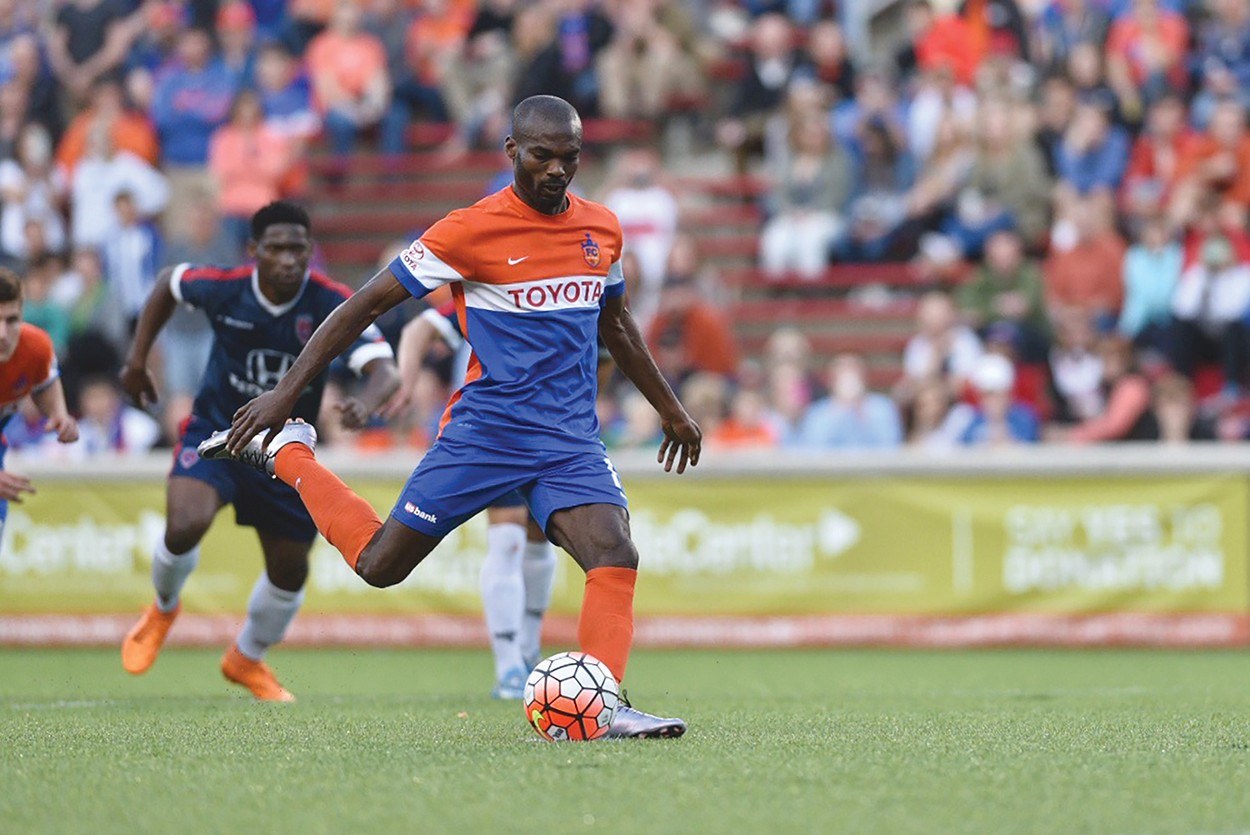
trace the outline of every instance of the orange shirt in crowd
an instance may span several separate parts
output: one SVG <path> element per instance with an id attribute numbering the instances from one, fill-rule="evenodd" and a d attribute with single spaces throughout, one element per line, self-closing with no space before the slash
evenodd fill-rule
<path id="1" fill-rule="evenodd" d="M 1242 205 L 1250 206 L 1250 136 L 1245 136 L 1231 152 L 1235 159 L 1235 172 L 1231 178 L 1211 183 L 1215 190 L 1226 199 Z M 1177 179 L 1185 179 L 1199 174 L 1201 168 L 1205 163 L 1224 151 L 1224 146 L 1209 136 L 1202 136 L 1187 144 L 1178 166 Z"/>
<path id="2" fill-rule="evenodd" d="M 227 215 L 249 216 L 268 203 L 280 197 L 281 186 L 292 162 L 292 145 L 289 139 L 262 126 L 250 132 L 230 125 L 225 125 L 214 133 L 209 146 L 209 167 L 218 183 L 220 210 Z"/>
<path id="3" fill-rule="evenodd" d="M 467 15 L 464 10 L 453 4 L 449 4 L 441 14 L 433 15 L 426 14 L 418 17 L 412 22 L 407 34 L 407 52 L 409 65 L 417 74 L 422 83 L 433 85 L 441 84 L 444 67 L 439 55 L 453 52 L 460 46 L 473 22 L 472 8 Z"/>
<path id="4" fill-rule="evenodd" d="M 1043 276 L 1047 300 L 1053 305 L 1080 308 L 1095 311 L 1117 313 L 1122 306 L 1124 291 L 1122 268 L 1126 247 L 1122 239 L 1114 233 L 1109 232 L 1091 240 L 1081 241 L 1068 252 L 1053 252 L 1044 263 Z"/>
<path id="5" fill-rule="evenodd" d="M 111 138 L 114 148 L 119 151 L 130 151 L 155 166 L 159 161 L 159 145 L 155 130 L 146 117 L 132 113 L 122 113 L 113 124 Z M 56 156 L 58 163 L 70 174 L 85 153 L 87 136 L 95 117 L 91 111 L 84 111 L 73 119 L 65 132 L 57 149 Z"/>
<path id="6" fill-rule="evenodd" d="M 1163 72 L 1174 89 L 1184 85 L 1186 78 L 1185 62 L 1189 39 L 1188 28 L 1182 16 L 1160 9 L 1158 23 L 1153 33 L 1147 31 L 1133 14 L 1126 15 L 1115 21 L 1109 29 L 1105 49 L 1106 55 L 1123 60 L 1128 67 L 1132 83 L 1139 88 L 1145 84 L 1150 68 L 1144 56 L 1146 40 L 1153 37 L 1171 57 L 1171 61 Z"/>
<path id="7" fill-rule="evenodd" d="M 386 55 L 382 44 L 372 35 L 361 33 L 351 36 L 344 36 L 331 31 L 326 31 L 313 39 L 308 48 L 305 59 L 312 75 L 319 106 L 324 109 L 330 103 L 320 100 L 323 94 L 318 79 L 329 75 L 339 87 L 353 99 L 357 99 L 377 76 L 386 72 Z"/>
<path id="8" fill-rule="evenodd" d="M 769 449 L 778 446 L 779 440 L 775 432 L 764 423 L 747 424 L 741 423 L 730 417 L 714 428 L 707 438 L 707 444 L 721 450 Z"/>
<path id="9" fill-rule="evenodd" d="M 316 23 L 324 25 L 328 23 L 339 0 L 290 0 L 287 10 L 288 16 L 294 19 Z"/>
<path id="10" fill-rule="evenodd" d="M 915 45 L 916 56 L 919 67 L 925 70 L 948 66 L 953 70 L 956 79 L 960 84 L 971 86 L 974 82 L 976 73 L 983 56 L 972 28 L 964 18 L 951 14 L 939 17 L 927 32 L 920 36 Z"/>
<path id="11" fill-rule="evenodd" d="M 654 317 L 648 330 L 648 340 L 654 354 L 657 349 L 660 336 L 673 327 L 680 327 L 682 351 L 686 362 L 693 370 L 726 375 L 736 372 L 739 363 L 738 354 L 731 327 L 726 319 L 715 309 L 704 305 L 696 305 L 679 314 L 662 311 Z M 680 316 L 681 321 L 675 321 Z"/>

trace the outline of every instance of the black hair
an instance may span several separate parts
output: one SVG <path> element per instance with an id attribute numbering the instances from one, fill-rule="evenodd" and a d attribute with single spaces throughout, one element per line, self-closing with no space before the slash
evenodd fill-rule
<path id="1" fill-rule="evenodd" d="M 278 200 L 270 203 L 258 210 L 251 218 L 251 236 L 253 241 L 259 241 L 265 232 L 270 226 L 280 224 L 289 224 L 303 226 L 311 235 L 312 229 L 309 214 L 303 207 L 290 201 Z"/>
<path id="2" fill-rule="evenodd" d="M 23 301 L 22 283 L 18 275 L 14 272 L 5 268 L 0 268 L 0 303 L 7 303 L 15 301 L 19 302 Z"/>
<path id="3" fill-rule="evenodd" d="M 513 137 L 531 137 L 553 127 L 558 128 L 571 126 L 580 137 L 582 130 L 581 119 L 576 109 L 564 99 L 549 95 L 535 95 L 522 100 L 514 109 L 512 116 L 512 128 L 511 132 Z"/>

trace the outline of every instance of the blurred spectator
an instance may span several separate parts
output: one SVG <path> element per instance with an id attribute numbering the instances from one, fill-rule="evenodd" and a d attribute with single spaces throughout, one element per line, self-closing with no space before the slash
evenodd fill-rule
<path id="1" fill-rule="evenodd" d="M 921 384 L 916 391 L 910 412 L 910 418 L 907 434 L 907 445 L 932 450 L 948 449 L 958 442 L 958 431 L 962 424 L 957 425 L 950 418 L 952 402 L 951 394 L 943 381 L 931 380 Z"/>
<path id="2" fill-rule="evenodd" d="M 622 398 L 618 414 L 611 422 L 604 423 L 603 441 L 611 449 L 651 449 L 663 437 L 658 415 L 645 397 L 631 387 Z"/>
<path id="3" fill-rule="evenodd" d="M 106 131 L 115 149 L 132 153 L 154 166 L 158 161 L 160 153 L 157 137 L 152 125 L 145 116 L 127 108 L 121 85 L 113 80 L 102 80 L 93 87 L 89 107 L 78 114 L 70 123 L 57 149 L 57 161 L 71 177 L 86 150 L 88 137 L 94 128 Z"/>
<path id="4" fill-rule="evenodd" d="M 1144 440 L 1149 439 L 1148 415 L 1151 398 L 1149 383 L 1136 368 L 1131 343 L 1119 336 L 1109 335 L 1099 340 L 1098 347 L 1102 370 L 1100 387 L 1104 406 L 1098 414 L 1087 417 L 1069 430 L 1062 430 L 1058 437 L 1073 443 Z"/>
<path id="5" fill-rule="evenodd" d="M 903 356 L 903 378 L 896 387 L 896 396 L 902 403 L 910 403 L 921 384 L 928 380 L 937 379 L 944 381 L 952 393 L 957 393 L 970 374 L 982 352 L 981 343 L 971 328 L 958 324 L 956 308 L 950 296 L 944 292 L 932 291 L 922 297 L 917 308 L 916 317 L 918 332 L 907 341 Z"/>
<path id="6" fill-rule="evenodd" d="M 531 21 L 536 14 L 545 26 L 549 22 L 546 10 L 534 5 L 518 11 L 518 0 L 490 0 L 482 3 L 461 47 L 451 58 L 451 64 L 444 76 L 442 91 L 449 111 L 458 128 L 456 142 L 465 147 L 496 143 L 500 132 L 493 123 L 506 121 L 506 114 L 522 60 L 521 50 L 512 48 L 515 21 L 526 14 Z M 551 33 L 545 28 L 539 46 L 546 46 Z"/>
<path id="7" fill-rule="evenodd" d="M 1183 268 L 1183 252 L 1179 244 L 1169 239 L 1166 224 L 1160 219 L 1153 219 L 1143 224 L 1137 241 L 1128 250 L 1124 260 L 1123 277 L 1125 288 L 1124 302 L 1117 326 L 1117 331 L 1139 348 L 1149 348 L 1166 356 L 1172 356 L 1172 302 Z"/>
<path id="8" fill-rule="evenodd" d="M 1057 221 L 1051 237 L 1051 253 L 1045 261 L 1043 269 L 1048 304 L 1052 307 L 1080 308 L 1098 318 L 1100 326 L 1109 326 L 1117 317 L 1122 306 L 1124 290 L 1122 270 L 1126 246 L 1112 226 L 1107 205 L 1097 200 L 1081 199 L 1073 204 L 1067 217 Z"/>
<path id="9" fill-rule="evenodd" d="M 378 123 L 385 113 L 391 98 L 391 87 L 387 74 L 385 50 L 377 38 L 361 30 L 361 13 L 353 3 L 342 0 L 335 7 L 329 27 L 309 43 L 305 61 L 310 70 L 315 98 L 322 113 L 333 151 L 341 158 L 352 150 L 360 132 Z"/>
<path id="10" fill-rule="evenodd" d="M 467 13 L 463 5 L 446 0 L 424 0 L 421 11 L 408 28 L 403 46 L 403 61 L 397 66 L 391 61 L 392 98 L 382 127 L 382 151 L 396 155 L 406 150 L 405 132 L 414 115 L 419 115 L 424 121 L 444 123 L 451 117 L 442 90 L 472 22 L 471 10 Z"/>
<path id="11" fill-rule="evenodd" d="M 1095 349 L 1096 333 L 1091 315 L 1085 310 L 1078 308 L 1056 310 L 1053 317 L 1054 339 L 1049 358 L 1051 391 L 1050 395 L 1055 420 L 1062 424 L 1076 423 L 1098 416 L 1104 409 L 1102 387 L 1102 359 Z"/>
<path id="12" fill-rule="evenodd" d="M 834 247 L 837 260 L 853 262 L 881 260 L 896 254 L 893 249 L 894 234 L 906 217 L 906 193 L 913 183 L 915 176 L 914 162 L 906 147 L 897 143 L 896 138 L 883 120 L 872 119 L 865 124 L 854 149 L 855 178 L 847 213 L 848 226 L 847 235 Z"/>
<path id="13" fill-rule="evenodd" d="M 977 105 L 976 96 L 971 90 L 958 84 L 948 66 L 942 65 L 924 71 L 918 79 L 918 88 L 912 98 L 907 115 L 907 140 L 909 149 L 918 163 L 925 164 L 938 145 L 940 133 L 948 138 L 953 134 L 964 135 L 974 122 Z"/>
<path id="14" fill-rule="evenodd" d="M 853 174 L 849 157 L 840 147 L 832 143 L 828 121 L 819 114 L 800 114 L 789 126 L 789 145 L 772 172 L 772 187 L 767 199 L 769 218 L 762 230 L 760 241 L 760 261 L 764 270 L 774 277 L 792 271 L 805 278 L 816 278 L 828 264 L 831 246 L 844 231 L 843 213 L 852 188 Z"/>
<path id="15" fill-rule="evenodd" d="M 1015 369 L 1009 359 L 998 353 L 986 353 L 977 360 L 970 379 L 976 398 L 976 404 L 957 407 L 958 412 L 952 415 L 951 423 L 959 430 L 958 440 L 960 444 L 974 446 L 1001 446 L 1022 443 L 1037 443 L 1040 439 L 1040 426 L 1037 417 L 1031 408 L 1013 399 L 1013 390 L 1015 386 Z"/>
<path id="16" fill-rule="evenodd" d="M 973 326 L 983 331 L 993 325 L 1005 323 L 1014 331 L 1016 351 L 1027 361 L 1034 362 L 1044 360 L 1048 329 L 1044 298 L 1044 285 L 1039 267 L 1033 260 L 1026 258 L 1020 237 L 1013 231 L 1001 231 L 992 235 L 986 245 L 984 262 L 974 271 L 971 279 L 957 289 L 959 307 Z"/>
<path id="17" fill-rule="evenodd" d="M 71 319 L 66 308 L 51 298 L 52 287 L 60 275 L 61 260 L 56 256 L 47 254 L 30 264 L 23 279 L 23 320 L 45 330 L 52 339 L 58 355 L 63 355 L 67 348 L 71 331 Z"/>
<path id="18" fill-rule="evenodd" d="M 285 13 L 285 23 L 282 28 L 281 41 L 286 48 L 294 54 L 304 54 L 313 39 L 326 28 L 340 0 L 289 0 Z"/>
<path id="19" fill-rule="evenodd" d="M 697 281 L 698 255 L 692 244 L 684 241 L 680 246 L 675 246 L 670 254 L 668 275 L 660 298 L 659 308 L 647 331 L 647 340 L 667 379 L 681 381 L 694 372 L 706 372 L 728 376 L 738 367 L 738 352 L 732 328 L 722 313 L 701 298 Z"/>
<path id="20" fill-rule="evenodd" d="M 919 239 L 919 230 L 939 226 L 943 227 L 961 255 L 965 252 L 979 253 L 983 237 L 990 232 L 1010 225 L 1010 219 L 1004 215 L 992 216 L 979 193 L 967 192 L 960 196 L 960 207 L 955 207 L 956 198 L 971 171 L 975 156 L 966 127 L 954 114 L 948 113 L 939 126 L 934 146 L 924 161 L 917 181 L 906 197 L 910 230 L 902 239 Z M 946 223 L 942 221 L 956 208 L 954 219 Z"/>
<path id="21" fill-rule="evenodd" d="M 0 161 L 16 155 L 19 137 L 28 122 L 25 116 L 26 104 L 24 91 L 17 83 L 12 82 L 0 85 Z"/>
<path id="22" fill-rule="evenodd" d="M 213 336 L 208 320 L 202 311 L 180 304 L 161 334 L 163 423 L 168 437 L 178 437 L 178 425 L 191 411 L 192 400 L 198 389 L 210 353 Z M 165 261 L 168 265 L 189 264 L 228 266 L 237 264 L 242 255 L 237 244 L 225 234 L 211 198 L 202 195 L 195 198 L 190 210 L 187 231 L 169 241 Z"/>
<path id="23" fill-rule="evenodd" d="M 306 141 L 314 138 L 320 129 L 320 119 L 314 106 L 311 84 L 292 55 L 282 45 L 270 44 L 261 48 L 256 61 L 256 87 L 261 99 L 266 128 L 293 141 Z"/>
<path id="24" fill-rule="evenodd" d="M 973 30 L 964 18 L 952 12 L 938 13 L 930 0 L 908 0 L 905 5 L 906 11 L 905 23 L 910 39 L 909 45 L 896 60 L 903 74 L 940 68 L 947 70 L 960 85 L 970 85 L 974 82 L 977 70 L 984 53 Z"/>
<path id="25" fill-rule="evenodd" d="M 120 191 L 114 199 L 116 223 L 108 229 L 102 248 L 108 285 L 118 300 L 131 331 L 155 281 L 161 252 L 161 242 L 155 228 L 141 216 L 134 197 L 129 191 Z"/>
<path id="26" fill-rule="evenodd" d="M 905 127 L 907 114 L 907 104 L 899 98 L 895 79 L 881 67 L 868 67 L 856 75 L 854 96 L 836 103 L 833 111 L 832 122 L 836 140 L 853 148 L 871 123 L 890 132 L 894 145 L 901 147 L 906 145 Z"/>
<path id="27" fill-rule="evenodd" d="M 1197 136 L 1187 126 L 1184 101 L 1177 95 L 1169 94 L 1160 98 L 1150 105 L 1143 130 L 1133 145 L 1121 190 L 1121 207 L 1131 216 L 1140 217 L 1161 214 L 1168 205 L 1179 176 L 1181 163 Z"/>
<path id="28" fill-rule="evenodd" d="M 753 23 L 750 39 L 751 55 L 746 72 L 734 91 L 727 115 L 716 127 L 716 137 L 720 145 L 734 155 L 738 173 L 746 173 L 748 161 L 761 152 L 766 119 L 782 102 L 786 88 L 799 68 L 798 58 L 794 52 L 792 27 L 782 15 L 765 14 Z"/>
<path id="29" fill-rule="evenodd" d="M 130 331 L 117 294 L 105 280 L 103 264 L 99 254 L 94 248 L 82 248 L 74 251 L 70 270 L 58 279 L 51 293 L 52 300 L 68 308 L 70 315 L 69 357 L 92 356 L 92 362 L 97 364 L 96 373 L 109 373 L 113 371 L 129 341 Z"/>
<path id="30" fill-rule="evenodd" d="M 597 74 L 600 86 L 600 111 L 605 118 L 655 120 L 662 117 L 671 100 L 680 93 L 690 96 L 699 94 L 701 84 L 698 69 L 683 51 L 676 37 L 661 25 L 657 17 L 658 0 L 640 0 L 617 4 L 612 20 L 614 31 L 612 39 L 598 55 Z"/>
<path id="31" fill-rule="evenodd" d="M 848 49 L 842 28 L 835 20 L 819 20 L 807 31 L 806 52 L 811 64 L 810 72 L 817 83 L 831 87 L 837 92 L 837 101 L 846 101 L 855 97 L 856 83 L 856 71 Z"/>
<path id="32" fill-rule="evenodd" d="M 179 37 L 176 63 L 164 70 L 156 86 L 152 116 L 160 137 L 162 163 L 171 188 L 170 211 L 165 218 L 165 229 L 171 233 L 184 227 L 187 202 L 193 193 L 214 189 L 213 179 L 207 168 L 209 143 L 215 129 L 225 121 L 237 86 L 234 74 L 214 57 L 210 35 L 203 30 L 190 29 Z"/>
<path id="33" fill-rule="evenodd" d="M 543 93 L 560 96 L 573 104 L 584 117 L 596 117 L 599 112 L 599 79 L 596 73 L 596 60 L 599 53 L 611 40 L 612 25 L 592 0 L 562 0 L 551 5 L 555 15 L 555 38 L 535 56 L 518 82 L 514 97 L 518 101 L 531 95 Z"/>
<path id="34" fill-rule="evenodd" d="M 1015 228 L 1028 246 L 1034 247 L 1043 241 L 1049 221 L 1047 208 L 1050 181 L 1045 163 L 1029 137 L 1014 124 L 1012 107 L 1005 101 L 993 100 L 983 103 L 979 112 L 976 153 L 964 188 L 960 194 L 952 224 L 945 230 L 962 241 L 965 256 L 978 252 L 989 230 L 996 230 L 1008 222 Z"/>
<path id="35" fill-rule="evenodd" d="M 1062 186 L 1080 195 L 1089 195 L 1093 193 L 1114 193 L 1120 184 L 1129 152 L 1129 138 L 1126 131 L 1111 121 L 1110 103 L 1099 95 L 1080 102 L 1077 106 L 1070 125 L 1056 151 L 1055 165 Z"/>
<path id="36" fill-rule="evenodd" d="M 131 36 L 129 28 L 124 25 L 128 5 L 120 0 L 67 0 L 56 13 L 54 30 L 49 41 L 49 62 L 58 79 L 75 103 L 82 103 L 95 81 L 117 68 L 128 49 Z"/>
<path id="37" fill-rule="evenodd" d="M 1054 75 L 1044 80 L 1040 92 L 1041 99 L 1038 109 L 1038 125 L 1035 134 L 1035 139 L 1049 172 L 1053 177 L 1058 174 L 1057 160 L 1066 134 L 1073 119 L 1077 103 L 1077 92 L 1070 80 L 1065 75 Z"/>
<path id="38" fill-rule="evenodd" d="M 1129 11 L 1114 21 L 1109 30 L 1106 44 L 1108 81 L 1115 91 L 1122 110 L 1127 114 L 1141 114 L 1143 99 L 1148 100 L 1169 89 L 1179 91 L 1184 89 L 1187 81 L 1186 50 L 1189 39 L 1188 28 L 1182 15 L 1161 8 L 1159 0 L 1132 0 Z"/>
<path id="39" fill-rule="evenodd" d="M 163 174 L 141 158 L 127 151 L 114 149 L 109 134 L 103 125 L 96 125 L 89 135 L 85 155 L 77 166 L 72 184 L 72 230 L 75 246 L 102 246 L 117 222 L 115 198 L 123 192 L 130 194 L 137 212 L 144 220 L 153 219 L 161 213 L 172 199 L 170 185 Z"/>
<path id="40" fill-rule="evenodd" d="M 145 5 L 141 14 L 143 24 L 128 54 L 126 66 L 129 71 L 140 69 L 155 73 L 171 60 L 177 47 L 178 37 L 186 26 L 186 8 L 176 0 L 156 0 Z"/>
<path id="41" fill-rule="evenodd" d="M 630 308 L 643 327 L 655 313 L 670 254 L 676 237 L 679 211 L 675 196 L 663 182 L 662 161 L 653 150 L 640 148 L 624 152 L 609 176 L 602 202 L 618 216 L 624 236 L 625 249 L 637 257 L 641 282 L 637 292 L 630 296 Z"/>
<path id="42" fill-rule="evenodd" d="M 285 136 L 272 130 L 263 121 L 260 96 L 250 90 L 244 90 L 235 98 L 229 121 L 215 132 L 209 146 L 209 167 L 217 182 L 218 202 L 226 232 L 240 247 L 250 238 L 250 218 L 257 210 L 280 197 L 292 163 L 293 153 L 292 142 Z"/>
<path id="43" fill-rule="evenodd" d="M 728 413 L 729 385 L 725 377 L 718 374 L 706 372 L 697 372 L 688 376 L 680 385 L 680 398 L 692 418 L 704 431 L 704 436 L 709 437 L 718 432 Z"/>
<path id="44" fill-rule="evenodd" d="M 1200 125 L 1206 124 L 1214 104 L 1220 100 L 1232 97 L 1237 98 L 1244 107 L 1250 106 L 1250 0 L 1212 0 L 1206 4 L 1210 16 L 1201 31 L 1198 47 L 1193 56 L 1193 64 L 1201 85 L 1194 104 L 1195 122 Z"/>
<path id="45" fill-rule="evenodd" d="M 803 418 L 797 441 L 804 448 L 848 449 L 888 449 L 898 447 L 902 441 L 902 426 L 897 408 L 889 396 L 868 391 L 864 361 L 858 355 L 842 354 L 832 360 L 828 370 L 831 395 L 812 404 Z"/>
<path id="46" fill-rule="evenodd" d="M 254 85 L 255 64 L 257 57 L 256 16 L 250 5 L 242 0 L 226 0 L 218 8 L 215 21 L 215 30 L 220 46 L 222 64 L 234 76 L 237 89 L 249 88 Z"/>
<path id="47" fill-rule="evenodd" d="M 160 428 L 156 421 L 141 410 L 125 404 L 118 386 L 111 378 L 98 377 L 85 382 L 78 394 L 79 430 L 80 438 L 73 451 L 88 457 L 104 454 L 134 455 L 148 452 L 160 438 Z"/>
<path id="48" fill-rule="evenodd" d="M 1241 226 L 1245 224 L 1250 203 L 1250 135 L 1246 135 L 1246 111 L 1236 100 L 1223 100 L 1214 108 L 1207 133 L 1186 145 L 1177 170 L 1178 183 L 1170 210 L 1174 224 L 1181 226 L 1193 221 L 1205 196 L 1209 193 L 1215 194 L 1221 202 L 1220 210 L 1226 224 Z"/>
<path id="49" fill-rule="evenodd" d="M 766 400 L 758 390 L 740 388 L 731 396 L 728 416 L 707 437 L 707 442 L 713 449 L 734 451 L 769 449 L 777 447 L 780 441 L 775 426 L 770 422 Z"/>
<path id="50" fill-rule="evenodd" d="M 1064 65 L 1072 49 L 1079 43 L 1103 44 L 1111 21 L 1103 6 L 1095 0 L 1048 0 L 1037 17 L 1033 38 L 1033 55 L 1038 63 L 1052 70 L 1060 68 Z"/>
<path id="51" fill-rule="evenodd" d="M 0 248 L 4 252 L 19 259 L 38 254 L 30 251 L 28 226 L 38 226 L 38 233 L 47 250 L 60 251 L 65 245 L 67 236 L 61 212 L 66 190 L 65 179 L 53 163 L 51 142 L 46 130 L 38 124 L 30 124 L 21 132 L 15 158 L 0 161 Z"/>
<path id="52" fill-rule="evenodd" d="M 1238 260 L 1228 238 L 1211 234 L 1203 243 L 1197 260 L 1183 271 L 1174 297 L 1172 309 L 1176 324 L 1174 365 L 1181 372 L 1191 377 L 1201 363 L 1218 363 L 1223 371 L 1225 391 L 1236 396 L 1246 381 L 1247 364 L 1250 360 L 1250 334 L 1244 320 L 1250 308 L 1250 264 Z"/>
<path id="53" fill-rule="evenodd" d="M 1153 387 L 1152 409 L 1148 416 L 1149 423 L 1146 430 L 1149 437 L 1167 444 L 1181 444 L 1193 441 L 1212 441 L 1217 439 L 1215 423 L 1208 417 L 1201 415 L 1198 410 L 1192 383 L 1181 374 L 1168 374 L 1157 380 Z"/>
<path id="54" fill-rule="evenodd" d="M 11 84 L 22 93 L 22 103 L 20 111 L 26 121 L 36 123 L 44 127 L 55 143 L 60 137 L 65 127 L 55 78 L 46 71 L 38 37 L 32 33 L 24 33 L 12 39 L 8 46 L 9 77 L 0 66 L 0 84 Z"/>

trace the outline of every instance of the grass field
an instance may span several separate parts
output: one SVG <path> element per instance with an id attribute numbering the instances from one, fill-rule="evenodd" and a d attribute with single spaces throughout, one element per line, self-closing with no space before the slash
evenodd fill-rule
<path id="1" fill-rule="evenodd" d="M 484 652 L 285 651 L 273 660 L 300 701 L 292 706 L 258 705 L 227 687 L 216 674 L 216 653 L 171 649 L 147 676 L 133 680 L 120 671 L 114 651 L 0 651 L 0 833 L 116 833 L 649 832 L 1247 832 L 1250 824 L 1250 658 L 1235 652 L 854 651 L 637 653 L 631 667 L 630 693 L 638 707 L 688 718 L 691 733 L 677 741 L 547 744 L 527 728 L 516 703 L 492 703 Z"/>

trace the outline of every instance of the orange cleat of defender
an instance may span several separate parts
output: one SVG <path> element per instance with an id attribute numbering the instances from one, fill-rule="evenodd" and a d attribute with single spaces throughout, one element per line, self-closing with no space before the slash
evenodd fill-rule
<path id="1" fill-rule="evenodd" d="M 263 662 L 251 659 L 242 654 L 235 644 L 222 656 L 221 669 L 225 678 L 248 689 L 260 701 L 294 702 L 296 698 L 279 683 L 271 668 Z"/>
<path id="2" fill-rule="evenodd" d="M 181 609 L 180 605 L 169 612 L 163 612 L 154 602 L 145 609 L 139 620 L 124 638 L 121 650 L 123 668 L 131 674 L 138 675 L 147 671 L 154 663 L 162 647 L 168 633 Z"/>

